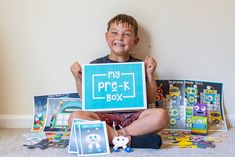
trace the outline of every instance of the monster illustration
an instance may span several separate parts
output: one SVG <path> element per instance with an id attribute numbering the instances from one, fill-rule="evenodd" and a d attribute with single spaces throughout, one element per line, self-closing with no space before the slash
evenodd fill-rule
<path id="1" fill-rule="evenodd" d="M 169 109 L 168 112 L 170 119 L 170 123 L 169 127 L 171 128 L 175 128 L 176 127 L 176 123 L 178 119 L 179 121 L 180 117 L 179 109 Z"/>
<path id="2" fill-rule="evenodd" d="M 198 92 L 198 90 L 196 85 L 195 85 L 191 87 L 186 87 L 185 94 L 186 94 L 187 104 L 189 106 L 194 106 L 194 105 L 197 101 L 198 94 L 197 96 Z"/>
<path id="3" fill-rule="evenodd" d="M 96 149 L 97 152 L 101 152 L 102 151 L 101 148 L 100 144 L 101 142 L 101 136 L 98 134 L 88 134 L 85 138 L 85 140 L 88 144 L 88 152 L 93 152 L 93 146 L 95 146 L 94 149 Z"/>
<path id="4" fill-rule="evenodd" d="M 180 95 L 180 91 L 179 87 L 173 86 L 171 83 L 170 86 L 169 95 L 171 103 L 173 106 L 177 106 L 180 102 L 180 97 L 181 99 Z"/>
<path id="5" fill-rule="evenodd" d="M 206 103 L 215 104 L 216 103 L 217 91 L 218 90 L 212 90 L 208 85 L 207 89 L 204 90 L 204 99 Z"/>
<path id="6" fill-rule="evenodd" d="M 201 116 L 206 117 L 207 115 L 207 105 L 202 103 L 197 103 L 194 105 L 194 109 L 193 112 L 194 110 L 193 115 L 196 116 Z"/>
<path id="7" fill-rule="evenodd" d="M 157 85 L 157 91 L 156 100 L 159 101 L 163 100 L 164 97 L 163 94 L 162 84 L 161 83 L 158 87 Z"/>
<path id="8" fill-rule="evenodd" d="M 207 130 L 208 126 L 207 123 L 208 125 L 207 120 L 208 118 L 207 117 L 197 116 L 192 116 L 192 125 L 191 132 L 192 134 L 207 135 Z"/>

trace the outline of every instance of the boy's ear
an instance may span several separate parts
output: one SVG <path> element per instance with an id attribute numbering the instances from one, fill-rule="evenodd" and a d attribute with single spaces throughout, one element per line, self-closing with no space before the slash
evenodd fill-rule
<path id="1" fill-rule="evenodd" d="M 139 41 L 139 37 L 138 36 L 136 37 L 134 42 L 135 46 L 137 45 Z"/>
<path id="2" fill-rule="evenodd" d="M 105 36 L 106 41 L 107 41 L 108 35 L 108 31 L 107 33 L 106 31 Z"/>

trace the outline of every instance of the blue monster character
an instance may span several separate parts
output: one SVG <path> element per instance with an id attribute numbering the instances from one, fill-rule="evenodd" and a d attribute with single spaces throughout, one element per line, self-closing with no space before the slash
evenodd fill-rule
<path id="1" fill-rule="evenodd" d="M 217 94 L 217 90 L 213 90 L 209 88 L 211 87 L 207 87 L 207 89 L 204 89 L 204 93 L 205 93 L 204 95 L 204 99 L 206 103 L 215 104 L 216 102 Z"/>
<path id="2" fill-rule="evenodd" d="M 196 85 L 195 85 L 191 87 L 186 87 L 185 93 L 186 95 L 187 101 L 187 105 L 190 106 L 194 106 L 194 105 L 197 101 L 198 96 L 197 93 L 198 95 L 198 90 Z"/>
<path id="3" fill-rule="evenodd" d="M 194 106 L 193 115 L 196 116 L 200 116 L 207 117 L 207 105 L 203 103 L 196 103 Z"/>

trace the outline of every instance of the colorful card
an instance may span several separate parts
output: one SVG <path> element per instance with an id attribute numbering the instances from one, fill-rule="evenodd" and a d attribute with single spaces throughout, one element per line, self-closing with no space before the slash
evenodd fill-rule
<path id="1" fill-rule="evenodd" d="M 98 64 L 91 64 L 83 66 L 83 97 L 82 102 L 83 106 L 83 110 L 88 111 L 113 111 L 138 110 L 147 108 L 146 91 L 145 73 L 144 62 L 133 62 L 131 63 L 120 63 Z"/>
<path id="2" fill-rule="evenodd" d="M 78 94 L 76 93 L 70 93 L 66 94 L 54 94 L 50 95 L 34 96 L 34 117 L 32 126 L 31 131 L 41 131 L 43 130 L 46 118 L 47 108 L 47 98 L 62 98 L 60 97 L 67 98 L 79 98 Z"/>
<path id="3" fill-rule="evenodd" d="M 63 132 L 68 132 L 68 120 L 71 113 L 75 111 L 80 111 L 82 107 L 81 104 L 81 99 L 79 98 L 48 98 L 47 110 L 45 126 L 43 130 L 44 131 L 52 132 L 56 131 Z"/>

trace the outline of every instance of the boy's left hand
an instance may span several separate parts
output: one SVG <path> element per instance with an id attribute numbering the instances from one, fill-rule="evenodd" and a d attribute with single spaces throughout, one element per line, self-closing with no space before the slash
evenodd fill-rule
<path id="1" fill-rule="evenodd" d="M 144 61 L 145 62 L 145 66 L 146 74 L 148 75 L 152 75 L 154 72 L 157 66 L 157 64 L 154 58 L 150 56 L 147 56 Z"/>

